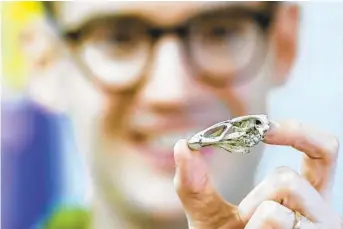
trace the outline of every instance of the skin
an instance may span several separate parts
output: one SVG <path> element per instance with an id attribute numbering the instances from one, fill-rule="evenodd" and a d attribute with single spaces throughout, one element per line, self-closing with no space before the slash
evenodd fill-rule
<path id="1" fill-rule="evenodd" d="M 293 5 L 283 5 L 278 11 L 274 24 L 268 34 L 270 52 L 262 68 L 250 80 L 238 85 L 230 85 L 220 88 L 215 88 L 198 80 L 189 70 L 187 63 L 183 61 L 183 53 L 178 39 L 171 35 L 161 38 L 155 47 L 149 69 L 144 75 L 145 81 L 134 94 L 108 93 L 96 84 L 86 80 L 79 68 L 63 51 L 65 47 L 58 41 L 49 27 L 43 23 L 29 28 L 26 32 L 31 37 L 22 43 L 34 76 L 31 81 L 29 91 L 34 99 L 45 106 L 68 115 L 72 121 L 80 150 L 84 155 L 89 166 L 93 188 L 93 228 L 187 228 L 187 223 L 184 214 L 186 210 L 189 227 L 194 228 L 243 228 L 245 224 L 249 228 L 260 228 L 265 223 L 265 211 L 270 204 L 280 209 L 280 215 L 271 210 L 266 216 L 293 223 L 282 215 L 284 208 L 293 207 L 279 204 L 285 193 L 265 193 L 262 185 L 256 187 L 253 191 L 259 198 L 247 194 L 253 189 L 255 170 L 263 151 L 263 146 L 259 146 L 248 156 L 232 155 L 217 150 L 209 159 L 198 152 L 191 152 L 185 145 L 184 140 L 178 143 L 173 151 L 174 142 L 178 139 L 186 137 L 186 133 L 194 133 L 216 122 L 247 114 L 265 113 L 267 109 L 266 99 L 269 90 L 284 83 L 293 64 L 297 49 L 298 9 Z M 65 29 L 77 28 L 86 19 L 98 14 L 138 14 L 158 25 L 174 25 L 211 7 L 218 7 L 223 4 L 233 5 L 238 4 L 258 9 L 262 3 L 162 2 L 147 3 L 139 2 L 85 3 L 68 2 L 58 4 L 56 8 L 57 19 Z M 302 193 L 310 192 L 320 200 L 318 192 L 331 193 L 329 185 L 333 171 L 333 166 L 325 167 L 320 160 L 304 158 L 304 175 L 297 178 L 309 180 L 314 186 L 304 185 Z M 294 146 L 296 132 L 286 132 L 291 127 L 287 125 L 282 127 L 274 139 L 266 140 L 267 143 Z M 165 158 L 161 154 L 175 155 L 176 175 L 174 166 L 164 162 Z M 143 142 L 131 137 L 137 129 Z M 308 154 L 311 147 L 305 144 L 304 148 L 296 148 Z M 172 133 L 175 139 L 162 144 L 162 138 L 169 138 Z M 264 182 L 271 183 L 278 176 L 288 176 L 288 171 Z M 312 181 L 318 173 L 325 174 L 323 179 Z M 77 51 L 77 45 L 69 45 L 68 49 L 73 52 Z M 326 206 L 325 200 L 317 201 L 317 206 Z M 291 185 L 292 180 L 286 179 L 285 183 L 278 185 Z M 102 63 L 96 57 L 92 56 L 93 63 Z M 320 142 L 315 147 L 323 148 L 325 143 Z M 336 145 L 330 145 L 330 150 L 336 151 Z M 40 45 L 39 51 L 32 49 L 35 45 Z M 292 189 L 289 193 L 296 195 L 297 190 Z M 327 153 L 324 149 L 320 156 L 324 157 Z M 333 218 L 322 218 L 324 223 Z M 224 203 L 223 199 L 230 200 L 231 204 Z M 234 207 L 245 197 L 238 208 Z M 282 134 L 288 135 L 280 140 Z M 304 203 L 295 201 L 299 206 Z"/>
<path id="2" fill-rule="evenodd" d="M 258 185 L 236 206 L 223 200 L 212 185 L 206 163 L 200 153 L 188 149 L 185 140 L 179 140 L 175 146 L 175 156 L 177 164 L 177 170 L 174 181 L 188 217 L 190 228 L 289 228 L 293 228 L 295 220 L 294 211 L 297 211 L 313 223 L 302 223 L 302 228 L 343 228 L 343 222 L 337 213 L 333 211 L 329 200 L 336 167 L 339 145 L 338 140 L 331 135 L 294 121 L 288 121 L 279 123 L 273 122 L 273 129 L 267 133 L 264 142 L 268 144 L 290 146 L 304 154 L 303 161 L 300 174 L 287 167 L 278 168 Z"/>

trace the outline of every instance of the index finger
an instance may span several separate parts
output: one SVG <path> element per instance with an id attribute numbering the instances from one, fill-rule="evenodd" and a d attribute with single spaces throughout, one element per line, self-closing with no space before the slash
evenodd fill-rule
<path id="1" fill-rule="evenodd" d="M 204 228 L 208 229 L 225 227 L 230 225 L 234 228 L 240 227 L 240 222 L 237 208 L 223 199 L 215 189 L 211 180 L 207 163 L 199 151 L 191 151 L 187 145 L 186 140 L 182 139 L 177 142 L 174 147 L 174 155 L 176 167 L 176 170 L 174 178 L 174 183 L 177 193 L 186 213 L 190 228 L 200 229 Z"/>
<path id="2" fill-rule="evenodd" d="M 265 143 L 273 145 L 281 145 L 290 146 L 304 153 L 305 153 L 302 164 L 301 172 L 303 177 L 309 181 L 317 190 L 318 192 L 322 194 L 324 198 L 329 198 L 331 192 L 337 161 L 339 146 L 338 139 L 330 134 L 320 131 L 309 126 L 305 125 L 300 122 L 290 121 L 285 122 L 271 122 L 272 129 L 266 135 L 264 141 Z"/>

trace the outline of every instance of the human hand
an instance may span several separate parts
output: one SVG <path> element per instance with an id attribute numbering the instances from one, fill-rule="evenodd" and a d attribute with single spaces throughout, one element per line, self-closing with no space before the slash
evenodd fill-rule
<path id="1" fill-rule="evenodd" d="M 300 175 L 288 168 L 279 168 L 258 185 L 238 206 L 225 202 L 219 195 L 212 185 L 206 163 L 199 152 L 189 150 L 185 140 L 180 140 L 175 146 L 176 172 L 174 182 L 188 219 L 189 227 L 193 229 L 246 228 L 296 228 L 295 210 L 312 222 L 301 221 L 301 228 L 320 228 L 343 229 L 342 222 L 337 213 L 334 212 L 329 202 L 336 167 L 337 155 L 339 146 L 336 138 L 332 136 L 295 122 L 285 122 L 279 124 L 273 123 L 272 130 L 267 133 L 264 142 L 268 144 L 291 146 L 305 154 Z"/>

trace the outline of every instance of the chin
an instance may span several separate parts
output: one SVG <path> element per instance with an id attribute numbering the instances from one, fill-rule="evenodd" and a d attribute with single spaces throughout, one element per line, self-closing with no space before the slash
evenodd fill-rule
<path id="1" fill-rule="evenodd" d="M 162 217 L 174 217 L 183 214 L 182 206 L 174 187 L 173 180 L 174 172 L 171 172 L 169 166 L 166 168 L 169 172 L 165 172 L 158 171 L 162 168 L 157 168 L 148 162 L 137 158 L 133 161 L 127 161 L 127 165 L 123 159 L 120 174 L 125 173 L 126 175 L 119 178 L 119 182 L 121 185 L 121 189 L 123 193 L 129 201 L 130 205 L 141 211 Z"/>
<path id="2" fill-rule="evenodd" d="M 147 159 L 146 156 L 132 151 L 133 148 L 126 145 L 123 147 L 117 145 L 115 148 L 117 152 L 108 152 L 108 154 L 102 156 L 101 165 L 98 164 L 98 171 L 106 177 L 105 179 L 109 184 L 103 187 L 96 187 L 100 189 L 106 188 L 110 191 L 104 191 L 116 199 L 111 203 L 119 212 L 122 207 L 135 215 L 141 215 L 155 218 L 159 220 L 176 220 L 184 218 L 184 212 L 180 201 L 175 190 L 173 180 L 175 168 L 171 172 L 169 163 L 164 169 L 156 166 Z M 126 152 L 119 155 L 118 152 Z"/>
<path id="3" fill-rule="evenodd" d="M 133 196 L 132 195 L 127 197 L 130 198 L 130 206 L 132 210 L 141 215 L 144 215 L 158 220 L 165 221 L 169 221 L 178 220 L 184 217 L 184 211 L 181 204 L 178 200 L 174 201 L 174 197 L 164 196 L 162 195 L 158 198 L 162 198 L 169 201 L 165 201 L 157 202 L 154 198 L 150 199 L 145 199 L 140 197 L 140 195 Z"/>

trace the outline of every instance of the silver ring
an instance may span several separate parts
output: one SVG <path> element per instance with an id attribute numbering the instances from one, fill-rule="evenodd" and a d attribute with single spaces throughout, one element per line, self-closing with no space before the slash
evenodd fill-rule
<path id="1" fill-rule="evenodd" d="M 295 220 L 294 224 L 293 229 L 301 229 L 303 224 L 312 224 L 312 222 L 308 219 L 299 213 L 300 212 L 295 211 L 294 214 L 295 212 Z"/>

